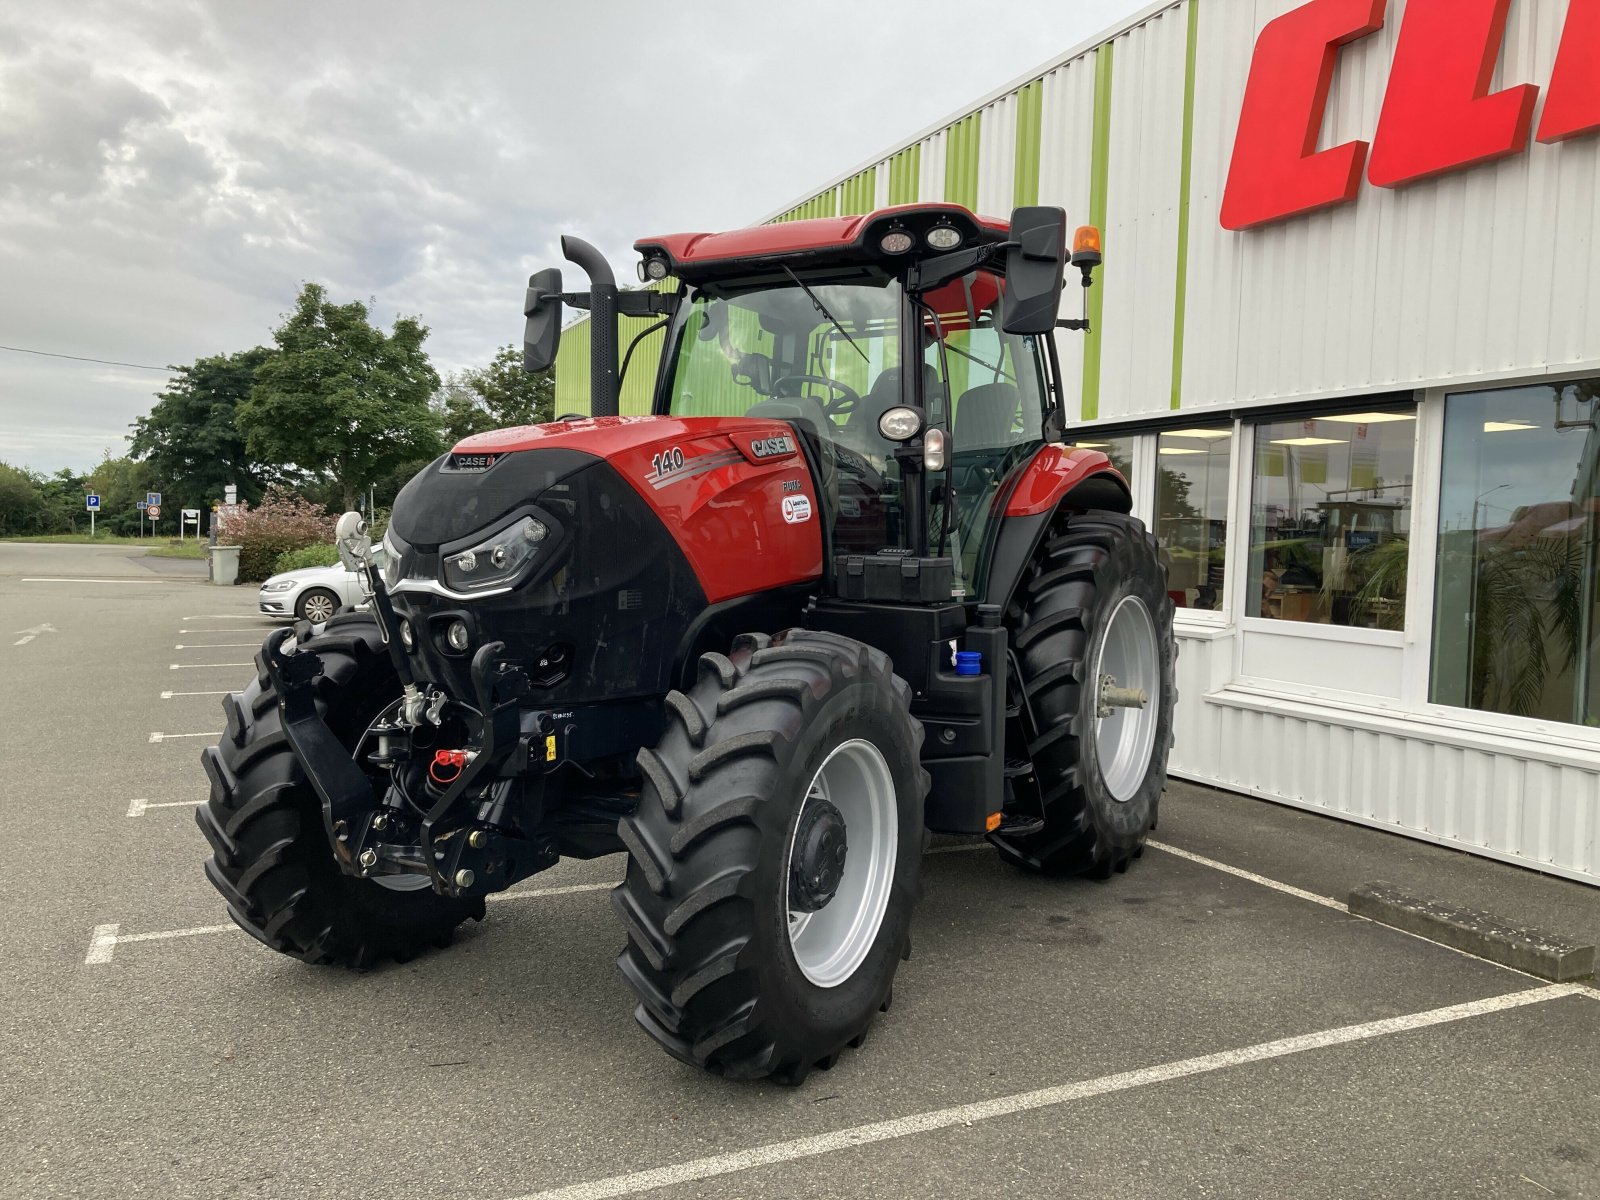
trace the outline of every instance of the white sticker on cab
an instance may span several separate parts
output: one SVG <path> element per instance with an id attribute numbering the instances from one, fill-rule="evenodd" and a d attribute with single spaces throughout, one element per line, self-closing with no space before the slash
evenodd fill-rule
<path id="1" fill-rule="evenodd" d="M 784 497 L 782 504 L 783 517 L 786 522 L 792 524 L 804 523 L 810 520 L 812 515 L 812 508 L 810 498 L 804 495 L 793 495 Z"/>

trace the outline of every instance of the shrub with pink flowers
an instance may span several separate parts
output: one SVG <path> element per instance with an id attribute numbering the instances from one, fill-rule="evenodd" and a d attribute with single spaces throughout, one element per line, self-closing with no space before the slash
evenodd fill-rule
<path id="1" fill-rule="evenodd" d="M 336 520 L 321 507 L 278 487 L 269 488 L 261 503 L 223 520 L 218 532 L 218 542 L 241 546 L 239 576 L 240 582 L 260 582 L 274 573 L 279 555 L 320 543 L 332 544 Z"/>

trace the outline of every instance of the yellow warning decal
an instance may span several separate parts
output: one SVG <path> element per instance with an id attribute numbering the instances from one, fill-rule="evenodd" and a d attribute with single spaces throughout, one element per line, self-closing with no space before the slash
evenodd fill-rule
<path id="1" fill-rule="evenodd" d="M 546 762 L 555 761 L 557 756 L 556 742 L 556 738 L 554 734 L 549 734 L 545 740 Z"/>

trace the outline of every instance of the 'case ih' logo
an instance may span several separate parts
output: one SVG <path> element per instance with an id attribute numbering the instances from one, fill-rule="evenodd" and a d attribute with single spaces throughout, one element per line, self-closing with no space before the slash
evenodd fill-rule
<path id="1" fill-rule="evenodd" d="M 495 454 L 467 454 L 451 454 L 451 465 L 453 469 L 463 471 L 479 471 L 486 470 L 495 464 L 499 456 Z"/>
<path id="2" fill-rule="evenodd" d="M 795 444 L 790 436 L 780 435 L 752 441 L 751 446 L 751 452 L 757 459 L 784 455 L 790 455 L 795 453 Z"/>
<path id="3" fill-rule="evenodd" d="M 1318 152 L 1318 146 L 1339 49 L 1383 27 L 1387 0 L 1314 0 L 1268 23 L 1257 40 L 1220 215 L 1224 228 L 1240 230 L 1355 200 L 1364 168 L 1372 185 L 1389 189 L 1526 150 L 1539 87 L 1525 82 L 1491 94 L 1491 82 L 1501 52 L 1511 0 L 1411 0 L 1407 2 L 1373 143 L 1354 141 Z M 1571 0 L 1537 135 L 1540 142 L 1551 143 L 1600 130 L 1600 0 Z"/>

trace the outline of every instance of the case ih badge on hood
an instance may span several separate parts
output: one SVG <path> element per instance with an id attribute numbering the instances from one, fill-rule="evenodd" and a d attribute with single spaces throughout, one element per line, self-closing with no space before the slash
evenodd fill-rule
<path id="1" fill-rule="evenodd" d="M 781 435 L 754 440 L 750 444 L 752 453 L 758 460 L 779 456 L 790 456 L 796 452 L 796 446 L 792 438 L 786 435 Z"/>
<path id="2" fill-rule="evenodd" d="M 722 1075 L 796 1082 L 866 1036 L 907 953 L 925 830 L 988 836 L 1003 859 L 1024 869 L 1114 875 L 1140 855 L 1163 784 L 1172 713 L 1172 604 L 1154 542 L 1130 513 L 1129 489 L 1102 454 L 1069 448 L 1054 336 L 1067 266 L 1088 286 L 1100 260 L 1098 231 L 1081 229 L 1070 255 L 1060 209 L 1018 208 L 1007 223 L 936 203 L 713 235 L 687 234 L 638 242 L 644 279 L 677 279 L 676 292 L 619 292 L 602 255 L 573 238 L 562 248 L 589 276 L 588 292 L 568 293 L 554 268 L 533 275 L 525 297 L 525 365 L 551 366 L 567 306 L 588 309 L 592 417 L 474 435 L 419 473 L 398 494 L 379 559 L 358 513 L 340 519 L 339 552 L 372 594 L 370 609 L 272 634 L 257 678 L 224 700 L 228 731 L 204 755 L 212 793 L 197 818 L 214 851 L 206 871 L 237 922 L 270 947 L 310 962 L 361 966 L 447 944 L 457 923 L 485 916 L 485 898 L 559 862 L 625 851 L 629 866 L 613 900 L 638 1024 L 672 1056 Z M 659 318 L 666 328 L 651 415 L 619 417 L 618 315 Z"/>

